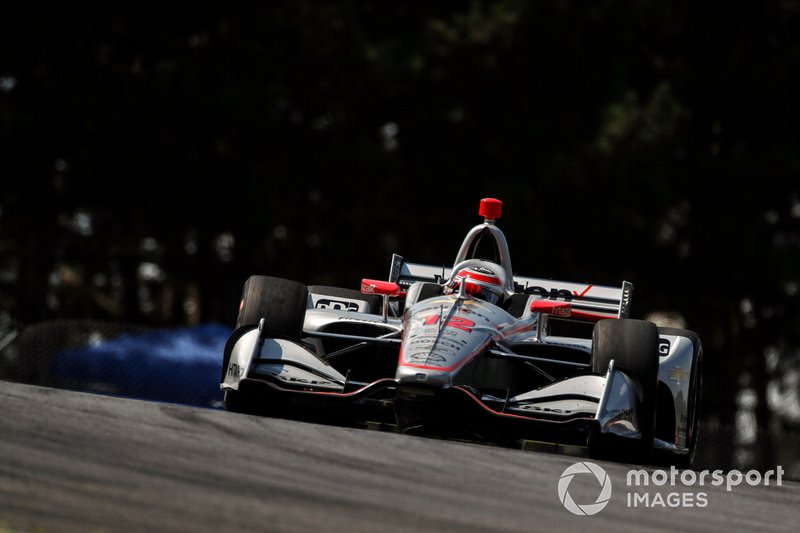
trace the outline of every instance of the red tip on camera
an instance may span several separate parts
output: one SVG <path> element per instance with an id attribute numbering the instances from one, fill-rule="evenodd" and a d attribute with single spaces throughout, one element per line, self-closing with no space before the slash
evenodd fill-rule
<path id="1" fill-rule="evenodd" d="M 503 202 L 494 198 L 485 198 L 480 201 L 479 214 L 481 216 L 488 220 L 500 219 L 502 212 L 502 208 Z"/>

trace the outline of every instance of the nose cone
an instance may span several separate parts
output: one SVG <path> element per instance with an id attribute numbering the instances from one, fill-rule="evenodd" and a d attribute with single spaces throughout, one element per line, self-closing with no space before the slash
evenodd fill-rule
<path id="1" fill-rule="evenodd" d="M 419 302 L 406 312 L 406 324 L 395 378 L 402 384 L 410 384 L 447 388 L 451 386 L 456 375 L 474 359 L 482 354 L 497 331 L 497 324 L 511 320 L 510 315 L 480 300 L 460 299 L 453 294 Z"/>
<path id="2" fill-rule="evenodd" d="M 447 371 L 418 368 L 407 366 L 401 366 L 397 369 L 396 378 L 399 383 L 404 385 L 415 384 L 443 388 L 449 388 L 452 384 L 452 373 Z"/>

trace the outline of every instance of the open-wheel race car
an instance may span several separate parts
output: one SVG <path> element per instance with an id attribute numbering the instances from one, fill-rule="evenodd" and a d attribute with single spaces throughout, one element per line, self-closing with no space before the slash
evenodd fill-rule
<path id="1" fill-rule="evenodd" d="M 702 382 L 702 345 L 696 333 L 629 318 L 633 288 L 629 282 L 613 287 L 513 275 L 507 241 L 495 222 L 501 216 L 502 202 L 491 198 L 481 200 L 480 214 L 485 220 L 468 232 L 451 269 L 412 263 L 394 254 L 388 281 L 363 279 L 360 290 L 315 286 L 267 276 L 251 276 L 244 285 L 236 327 L 225 346 L 221 385 L 228 410 L 335 423 L 374 425 L 407 433 L 460 438 L 507 444 L 528 440 L 587 446 L 590 455 L 642 462 L 650 460 L 654 451 L 678 466 L 690 467 L 697 446 L 699 401 Z"/>

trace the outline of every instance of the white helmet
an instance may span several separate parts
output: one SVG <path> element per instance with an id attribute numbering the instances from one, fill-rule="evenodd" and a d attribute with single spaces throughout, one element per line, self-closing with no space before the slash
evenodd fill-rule
<path id="1" fill-rule="evenodd" d="M 505 284 L 503 269 L 498 265 L 485 261 L 472 260 L 463 263 L 453 275 L 446 289 L 446 293 L 453 293 L 459 290 L 461 283 L 466 283 L 465 291 L 472 296 L 495 304 L 499 303 L 503 298 Z"/>

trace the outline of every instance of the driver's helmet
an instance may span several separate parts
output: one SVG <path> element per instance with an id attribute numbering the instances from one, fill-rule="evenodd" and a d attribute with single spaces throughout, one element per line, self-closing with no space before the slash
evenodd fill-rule
<path id="1" fill-rule="evenodd" d="M 454 276 L 448 287 L 446 292 L 451 293 L 459 292 L 461 283 L 466 283 L 466 292 L 474 297 L 496 304 L 502 300 L 504 287 L 502 269 L 498 264 L 495 269 L 487 266 L 468 266 L 460 269 Z"/>

